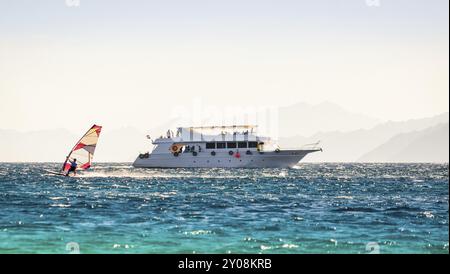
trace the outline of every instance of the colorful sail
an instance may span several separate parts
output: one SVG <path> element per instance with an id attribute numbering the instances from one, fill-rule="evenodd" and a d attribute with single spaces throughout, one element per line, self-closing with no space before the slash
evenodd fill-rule
<path id="1" fill-rule="evenodd" d="M 78 169 L 84 170 L 90 168 L 95 150 L 101 131 L 102 127 L 97 125 L 93 125 L 86 133 L 77 143 L 73 148 L 69 154 L 68 157 L 63 166 L 63 171 L 69 170 L 71 165 L 70 163 L 76 159 Z"/>

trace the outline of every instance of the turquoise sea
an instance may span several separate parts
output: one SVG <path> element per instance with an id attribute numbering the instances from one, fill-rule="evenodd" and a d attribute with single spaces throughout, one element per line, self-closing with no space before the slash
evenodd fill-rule
<path id="1" fill-rule="evenodd" d="M 0 253 L 254 253 L 449 253 L 449 164 L 301 164 L 293 169 L 135 169 L 128 163 L 96 164 L 92 170 L 71 178 L 46 174 L 43 169 L 57 169 L 61 164 L 11 164 L 1 163 L 0 168 Z"/>

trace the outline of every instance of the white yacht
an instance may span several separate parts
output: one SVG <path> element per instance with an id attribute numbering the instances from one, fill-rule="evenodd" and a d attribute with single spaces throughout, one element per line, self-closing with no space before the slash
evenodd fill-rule
<path id="1" fill-rule="evenodd" d="M 151 141 L 154 146 L 152 151 L 139 155 L 133 164 L 134 167 L 143 168 L 190 168 L 194 167 L 207 168 L 286 168 L 294 166 L 309 153 L 323 150 L 315 145 L 298 149 L 282 149 L 268 137 L 259 136 L 256 132 L 257 126 L 248 125 L 230 126 L 188 127 L 179 127 L 175 133 L 169 129 L 166 135 Z"/>

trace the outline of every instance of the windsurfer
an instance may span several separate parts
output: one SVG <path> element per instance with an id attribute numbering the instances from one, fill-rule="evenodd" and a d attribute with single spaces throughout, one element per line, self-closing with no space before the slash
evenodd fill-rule
<path id="1" fill-rule="evenodd" d="M 69 176 L 69 173 L 72 172 L 73 172 L 75 176 L 76 175 L 77 163 L 76 164 L 77 159 L 76 158 L 71 161 L 68 156 L 66 159 L 66 160 L 70 162 L 70 167 L 67 172 L 65 176 Z"/>

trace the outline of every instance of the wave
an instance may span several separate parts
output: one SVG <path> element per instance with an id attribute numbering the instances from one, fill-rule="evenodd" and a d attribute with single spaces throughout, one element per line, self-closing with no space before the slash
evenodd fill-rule
<path id="1" fill-rule="evenodd" d="M 373 208 L 365 207 L 344 207 L 340 208 L 332 210 L 334 212 L 378 212 L 379 210 Z"/>

